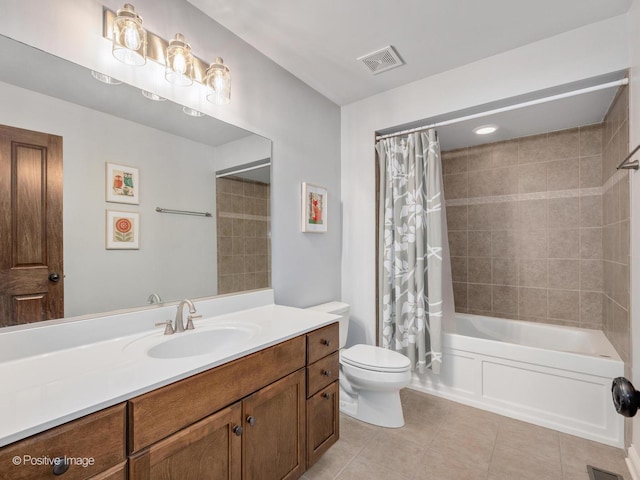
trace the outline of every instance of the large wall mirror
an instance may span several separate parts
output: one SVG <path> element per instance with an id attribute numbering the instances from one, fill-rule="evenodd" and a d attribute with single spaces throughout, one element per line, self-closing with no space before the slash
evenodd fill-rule
<path id="1" fill-rule="evenodd" d="M 98 80 L 86 69 L 0 35 L 0 125 L 50 134 L 62 138 L 63 176 L 63 276 L 57 282 L 64 287 L 64 317 L 70 317 L 144 306 L 150 303 L 167 302 L 268 287 L 271 283 L 270 238 L 270 186 L 271 140 L 207 116 L 196 117 L 185 114 L 182 106 L 168 101 L 158 101 L 127 84 L 108 85 Z M 132 213 L 138 220 L 138 242 L 130 248 L 108 249 L 109 215 L 128 217 Z M 114 180 L 112 171 L 120 166 L 131 168 L 137 177 L 135 203 L 108 201 L 107 192 L 131 182 L 130 178 Z M 0 294 L 0 326 L 25 323 L 24 319 L 10 318 L 11 304 L 19 301 L 5 288 Z M 14 211 L 12 232 L 26 229 Z M 206 214 L 211 216 L 160 212 L 156 208 Z M 5 270 L 11 253 L 0 254 Z M 0 279 L 15 278 L 15 273 L 0 272 Z M 0 175 L 10 174 L 5 160 Z M 0 188 L 7 188 L 8 182 L 0 182 Z M 0 243 L 0 249 L 13 248 Z M 2 209 L 14 208 L 3 204 Z"/>

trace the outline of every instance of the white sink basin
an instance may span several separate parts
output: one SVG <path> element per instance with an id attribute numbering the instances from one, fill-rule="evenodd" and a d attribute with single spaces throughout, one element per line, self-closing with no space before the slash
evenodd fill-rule
<path id="1" fill-rule="evenodd" d="M 135 348 L 134 345 L 144 348 L 148 357 L 163 359 L 182 358 L 209 354 L 214 352 L 225 351 L 239 346 L 248 341 L 260 330 L 257 325 L 247 324 L 234 324 L 211 325 L 167 336 L 143 339 L 129 344 L 127 348 Z M 151 341 L 152 347 L 148 348 Z"/>

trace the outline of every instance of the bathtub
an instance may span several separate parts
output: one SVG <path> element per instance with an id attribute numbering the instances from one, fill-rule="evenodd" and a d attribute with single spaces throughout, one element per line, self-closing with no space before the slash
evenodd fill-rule
<path id="1" fill-rule="evenodd" d="M 456 313 L 455 322 L 443 334 L 443 361 L 440 375 L 414 373 L 410 388 L 535 424 L 617 447 L 624 447 L 624 418 L 616 414 L 611 398 L 611 383 L 613 378 L 624 375 L 624 364 L 613 347 L 601 331 Z"/>

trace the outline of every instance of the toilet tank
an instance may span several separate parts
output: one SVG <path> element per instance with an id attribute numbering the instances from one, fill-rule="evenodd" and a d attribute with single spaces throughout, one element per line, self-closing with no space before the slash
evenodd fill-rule
<path id="1" fill-rule="evenodd" d="M 349 305 L 338 301 L 334 301 L 309 307 L 307 308 L 314 310 L 341 316 L 340 317 L 339 322 L 339 348 L 343 348 L 346 343 L 348 331 L 349 315 Z"/>

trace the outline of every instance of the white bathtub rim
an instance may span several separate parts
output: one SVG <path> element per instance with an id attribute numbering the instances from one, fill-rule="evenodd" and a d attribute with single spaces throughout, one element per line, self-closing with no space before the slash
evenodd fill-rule
<path id="1" fill-rule="evenodd" d="M 498 359 L 513 360 L 533 365 L 539 365 L 570 372 L 583 373 L 611 379 L 618 377 L 625 364 L 619 359 L 597 357 L 578 353 L 549 350 L 517 344 L 512 344 L 495 340 L 480 339 L 475 337 L 468 337 L 458 334 L 444 333 L 443 338 L 443 351 L 450 350 L 482 355 Z"/>
<path id="2" fill-rule="evenodd" d="M 597 336 L 604 344 L 603 349 L 596 354 L 588 352 L 573 351 L 567 350 L 557 350 L 540 346 L 536 346 L 528 345 L 516 342 L 510 342 L 506 340 L 488 339 L 477 337 L 471 337 L 480 340 L 504 343 L 512 343 L 519 346 L 571 353 L 579 355 L 592 356 L 599 359 L 611 359 L 617 361 L 622 361 L 620 356 L 601 330 L 561 325 L 551 324 L 505 318 L 501 317 L 494 317 L 465 313 L 456 313 L 455 317 L 466 318 L 477 320 L 486 319 L 490 321 L 503 322 L 513 325 L 517 324 L 522 326 L 536 329 L 543 328 L 548 330 L 569 331 L 577 331 L 581 333 L 586 333 Z M 449 334 L 463 336 L 469 336 L 454 331 L 450 331 L 445 329 L 442 334 Z"/>

